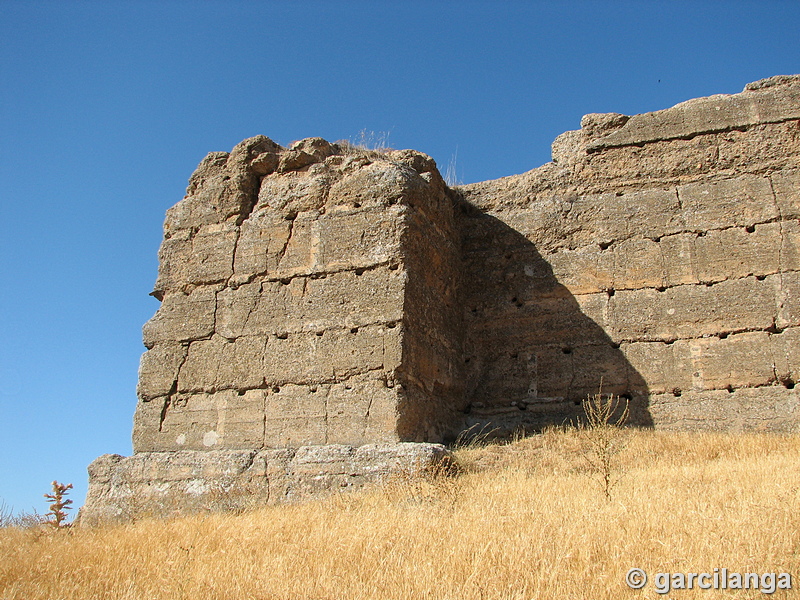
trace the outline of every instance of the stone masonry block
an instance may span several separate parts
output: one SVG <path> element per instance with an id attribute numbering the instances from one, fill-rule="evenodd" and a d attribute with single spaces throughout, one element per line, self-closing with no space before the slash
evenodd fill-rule
<path id="1" fill-rule="evenodd" d="M 770 178 L 772 182 L 776 201 L 782 218 L 787 219 L 800 219 L 800 169 L 786 170 L 771 174 Z"/>
<path id="2" fill-rule="evenodd" d="M 288 384 L 268 391 L 265 412 L 265 446 L 270 447 L 295 447 L 308 444 L 327 444 L 327 428 L 326 393 L 321 393 L 312 386 Z"/>
<path id="3" fill-rule="evenodd" d="M 211 224 L 201 227 L 192 239 L 192 247 L 191 254 L 175 257 L 175 260 L 182 260 L 187 262 L 188 282 L 192 284 L 202 284 L 213 283 L 227 280 L 233 274 L 232 267 L 234 252 L 239 235 L 239 228 L 233 224 L 227 223 Z"/>
<path id="4" fill-rule="evenodd" d="M 268 382 L 320 382 L 347 378 L 356 374 L 383 369 L 385 344 L 391 344 L 390 339 L 400 333 L 398 328 L 388 330 L 381 326 L 369 326 L 360 328 L 327 331 L 322 337 L 313 333 L 289 334 L 286 339 L 271 336 L 267 341 L 262 370 L 263 379 Z"/>
<path id="5" fill-rule="evenodd" d="M 219 336 L 192 343 L 178 381 L 179 392 L 204 391 L 210 392 L 225 388 L 245 389 L 288 382 L 306 383 L 332 381 L 361 373 L 383 369 L 385 346 L 392 346 L 390 339 L 399 335 L 399 328 L 389 329 L 381 326 L 326 331 L 322 337 L 312 333 L 294 333 L 276 336 L 244 336 L 231 341 Z"/>
<path id="6" fill-rule="evenodd" d="M 779 213 L 775 203 L 769 178 L 747 175 L 738 178 L 708 182 L 700 182 L 678 186 L 678 193 L 682 206 L 683 219 L 687 230 L 699 232 L 736 226 L 745 227 L 779 218 Z"/>
<path id="7" fill-rule="evenodd" d="M 662 292 L 651 289 L 618 292 L 609 302 L 609 310 L 611 314 L 609 333 L 617 341 L 642 341 L 669 340 L 751 329 L 768 329 L 772 325 L 775 315 L 775 291 L 771 280 L 758 281 L 754 276 L 742 279 L 722 282 L 712 286 L 698 285 L 685 285 L 667 289 Z"/>
<path id="8" fill-rule="evenodd" d="M 767 275 L 775 273 L 779 270 L 781 251 L 781 223 L 766 223 L 752 227 L 751 231 L 738 227 L 709 232 L 705 235 L 696 238 L 694 246 L 696 254 L 695 261 L 699 280 L 703 282 L 712 282 L 745 277 L 749 275 Z"/>
<path id="9" fill-rule="evenodd" d="M 718 95 L 690 100 L 664 110 L 633 116 L 621 127 L 592 142 L 588 148 L 595 150 L 611 147 L 631 145 L 654 141 L 688 137 L 705 132 L 723 131 L 763 123 L 778 122 L 792 118 L 800 118 L 800 93 L 796 86 L 787 86 L 780 89 L 774 87 L 732 95 Z"/>
<path id="10" fill-rule="evenodd" d="M 321 174 L 299 171 L 293 171 L 286 173 L 274 173 L 262 178 L 255 206 L 255 211 L 263 211 L 269 209 L 285 216 L 295 215 L 299 213 L 318 210 L 324 206 L 326 196 L 332 182 L 332 178 Z"/>
<path id="11" fill-rule="evenodd" d="M 181 370 L 176 389 L 182 393 L 203 391 L 212 393 L 217 390 L 226 389 L 247 389 L 259 387 L 263 382 L 263 360 L 267 343 L 266 338 L 258 336 L 244 336 L 230 341 L 218 335 L 214 335 L 211 339 L 192 342 L 186 359 Z"/>
<path id="12" fill-rule="evenodd" d="M 215 393 L 176 394 L 170 398 L 161 417 L 158 432 L 147 439 L 140 440 L 138 451 L 148 450 L 242 448 L 262 448 L 264 432 L 265 390 L 247 390 L 240 393 L 235 390 L 223 390 Z"/>
<path id="13" fill-rule="evenodd" d="M 327 443 L 346 444 L 360 444 L 370 440 L 378 440 L 389 442 L 397 440 L 396 422 L 399 409 L 399 389 L 387 387 L 387 382 L 382 378 L 361 376 L 329 386 L 326 403 L 327 417 Z"/>
<path id="14" fill-rule="evenodd" d="M 261 505 L 300 501 L 342 490 L 355 490 L 380 481 L 390 475 L 399 473 L 420 475 L 434 470 L 451 455 L 442 445 L 409 443 L 372 444 L 357 447 L 336 445 L 256 450 L 221 450 L 158 452 L 141 452 L 129 457 L 105 454 L 89 466 L 90 483 L 86 504 L 80 511 L 80 524 L 89 526 L 112 522 L 124 522 L 145 517 L 169 518 L 193 512 L 252 509 Z"/>
<path id="15" fill-rule="evenodd" d="M 780 248 L 780 271 L 800 271 L 800 220 L 790 220 L 781 222 L 779 228 L 782 239 L 782 244 Z"/>
<path id="16" fill-rule="evenodd" d="M 800 328 L 794 327 L 785 330 L 778 334 L 770 335 L 769 342 L 769 350 L 771 351 L 776 377 L 779 382 L 789 386 L 793 386 L 800 381 Z"/>
<path id="17" fill-rule="evenodd" d="M 700 283 L 698 272 L 699 267 L 696 247 L 697 235 L 693 233 L 682 233 L 662 237 L 659 242 L 659 248 L 661 252 L 660 263 L 664 271 L 664 286 L 671 287 L 679 285 Z"/>
<path id="18" fill-rule="evenodd" d="M 396 164 L 388 167 L 384 164 L 371 163 L 346 173 L 342 178 L 332 185 L 327 200 L 329 206 L 358 206 L 371 209 L 380 209 L 404 201 L 409 197 L 414 185 L 408 169 Z"/>
<path id="19" fill-rule="evenodd" d="M 132 442 L 134 452 L 149 451 L 158 448 L 162 442 L 162 438 L 160 430 L 162 417 L 169 397 L 163 396 L 147 401 L 140 400 L 137 404 L 133 420 Z M 170 442 L 171 447 L 175 447 L 173 438 Z"/>
<path id="20" fill-rule="evenodd" d="M 640 377 L 640 385 L 635 387 L 631 391 L 637 393 L 662 394 L 675 389 L 687 389 L 690 385 L 690 381 L 677 365 L 672 345 L 659 341 L 653 342 L 644 342 L 622 343 L 620 349 L 628 362 L 630 371 Z"/>
<path id="21" fill-rule="evenodd" d="M 187 258 L 191 255 L 192 239 L 192 233 L 190 229 L 182 229 L 171 233 L 161 243 L 158 254 L 159 264 L 157 278 L 154 287 L 154 293 L 160 296 L 167 290 L 179 290 L 188 283 L 190 262 Z"/>
<path id="22" fill-rule="evenodd" d="M 568 216 L 570 232 L 570 247 L 577 247 L 590 244 L 606 244 L 638 236 L 649 238 L 654 238 L 682 231 L 685 227 L 678 199 L 674 189 L 652 189 L 627 193 L 613 193 L 581 196 L 574 201 Z"/>
<path id="23" fill-rule="evenodd" d="M 676 372 L 680 374 L 681 389 L 705 390 L 752 387 L 768 385 L 774 382 L 775 377 L 772 357 L 769 346 L 769 333 L 762 331 L 731 335 L 723 339 L 715 337 L 687 340 L 678 340 L 672 346 Z"/>
<path id="24" fill-rule="evenodd" d="M 601 250 L 597 245 L 581 247 L 577 250 L 561 249 L 544 257 L 552 269 L 552 276 L 572 294 L 577 295 L 601 292 L 614 287 L 615 253 L 609 249 Z M 530 276 L 534 275 L 533 266 L 525 272 Z"/>
<path id="25" fill-rule="evenodd" d="M 292 230 L 293 221 L 286 218 L 278 212 L 273 210 L 262 210 L 251 214 L 240 226 L 240 232 L 233 264 L 236 278 L 245 281 L 252 276 L 263 274 L 272 277 L 276 271 Z"/>
<path id="26" fill-rule="evenodd" d="M 166 396 L 171 392 L 177 381 L 179 369 L 185 360 L 188 350 L 188 345 L 180 342 L 166 342 L 156 345 L 144 353 L 141 358 L 139 372 L 139 380 L 137 391 L 139 398 L 143 400 L 150 400 L 159 396 Z"/>
<path id="27" fill-rule="evenodd" d="M 659 243 L 643 238 L 630 238 L 608 248 L 614 256 L 614 263 L 613 288 L 617 290 L 656 287 L 662 286 L 665 278 L 663 270 L 661 250 Z"/>
<path id="28" fill-rule="evenodd" d="M 186 294 L 179 292 L 170 293 L 165 296 L 158 310 L 152 319 L 146 323 L 143 329 L 144 345 L 149 348 L 160 342 L 196 340 L 209 337 L 214 329 L 214 318 L 217 288 L 213 286 L 201 286 Z"/>
<path id="29" fill-rule="evenodd" d="M 728 336 L 723 339 L 714 336 L 697 339 L 678 340 L 671 344 L 660 342 L 639 342 L 623 344 L 621 348 L 633 370 L 641 376 L 645 388 L 634 390 L 640 393 L 661 394 L 674 391 L 727 389 L 769 385 L 775 382 L 773 354 L 770 349 L 770 335 L 763 331 L 737 334 Z"/>
<path id="30" fill-rule="evenodd" d="M 362 209 L 327 213 L 319 219 L 320 235 L 318 260 L 329 271 L 360 268 L 366 268 L 396 260 L 401 253 L 401 237 L 404 230 L 403 226 L 405 207 L 399 204 L 379 211 Z"/>
<path id="31" fill-rule="evenodd" d="M 794 327 L 800 325 L 800 272 L 796 271 L 792 271 L 769 277 L 767 280 L 772 282 L 776 290 L 777 312 L 775 323 L 777 327 L 783 329 L 789 327 Z"/>

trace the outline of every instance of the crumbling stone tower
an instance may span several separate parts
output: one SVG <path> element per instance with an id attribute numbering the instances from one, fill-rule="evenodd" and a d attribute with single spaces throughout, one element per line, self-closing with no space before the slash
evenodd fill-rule
<path id="1" fill-rule="evenodd" d="M 452 427 L 462 399 L 458 329 L 458 237 L 453 220 L 453 204 L 431 158 L 413 151 L 370 153 L 339 148 L 319 139 L 308 139 L 286 151 L 261 135 L 243 142 L 230 153 L 210 153 L 193 176 L 185 199 L 168 211 L 154 295 L 163 301 L 160 309 L 143 330 L 147 351 L 142 360 L 134 436 L 135 452 L 195 449 L 290 447 L 331 444 L 359 445 L 370 442 L 440 441 Z"/>
<path id="2" fill-rule="evenodd" d="M 635 424 L 663 428 L 798 430 L 799 423 L 800 317 L 800 76 L 778 76 L 748 85 L 742 94 L 695 99 L 656 113 L 585 115 L 579 131 L 566 132 L 553 143 L 553 162 L 521 175 L 449 189 L 428 156 L 412 151 L 369 152 L 312 138 L 283 149 L 262 135 L 242 142 L 229 153 L 209 153 L 192 177 L 184 199 L 167 212 L 155 291 L 162 307 L 145 327 L 132 457 L 105 455 L 90 465 L 90 491 L 81 516 L 88 522 L 148 512 L 286 501 L 333 488 L 357 486 L 398 468 L 425 468 L 445 455 L 441 443 L 474 423 L 509 430 L 561 423 L 578 415 L 580 400 L 600 387 L 629 398 Z"/>

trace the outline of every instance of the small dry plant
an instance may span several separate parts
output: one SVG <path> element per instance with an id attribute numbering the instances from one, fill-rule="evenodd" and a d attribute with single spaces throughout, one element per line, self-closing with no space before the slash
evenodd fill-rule
<path id="1" fill-rule="evenodd" d="M 606 499 L 610 500 L 612 488 L 618 483 L 619 477 L 613 474 L 616 456 L 625 448 L 625 440 L 622 433 L 622 428 L 629 415 L 629 403 L 627 399 L 612 394 L 605 396 L 601 390 L 590 396 L 581 403 L 586 417 L 586 424 L 585 433 L 589 447 L 586 457 L 593 472 L 599 476 L 601 489 Z"/>
<path id="2" fill-rule="evenodd" d="M 12 508 L 8 506 L 2 501 L 0 501 L 0 529 L 9 527 L 24 528 L 34 528 L 47 523 L 47 518 L 34 510 L 31 512 L 22 511 L 15 514 Z"/>
<path id="3" fill-rule="evenodd" d="M 452 187 L 464 184 L 457 175 L 457 167 L 456 169 L 457 161 L 458 147 L 456 147 L 456 151 L 451 157 L 449 161 L 444 175 L 444 179 L 447 185 Z"/>
<path id="4" fill-rule="evenodd" d="M 71 509 L 72 500 L 65 498 L 69 490 L 73 488 L 73 484 L 63 484 L 53 481 L 52 484 L 52 493 L 43 495 L 49 500 L 50 511 L 44 515 L 48 518 L 47 523 L 57 529 L 70 526 L 66 521 L 69 515 L 65 512 Z"/>
<path id="5" fill-rule="evenodd" d="M 464 450 L 484 447 L 490 444 L 497 435 L 499 431 L 499 427 L 491 427 L 492 423 L 483 423 L 485 424 L 476 423 L 466 429 L 461 431 L 452 445 L 453 450 Z"/>
<path id="6" fill-rule="evenodd" d="M 354 139 L 349 141 L 349 145 L 355 148 L 379 152 L 385 152 L 391 149 L 389 145 L 389 138 L 391 131 L 387 131 L 375 132 L 362 129 Z"/>

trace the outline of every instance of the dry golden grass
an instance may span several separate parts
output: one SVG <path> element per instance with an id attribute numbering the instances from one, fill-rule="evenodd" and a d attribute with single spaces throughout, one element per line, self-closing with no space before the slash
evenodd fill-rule
<path id="1" fill-rule="evenodd" d="M 742 572 L 800 572 L 800 437 L 790 436 L 629 432 L 625 450 L 617 456 L 616 473 L 622 475 L 608 502 L 585 458 L 586 431 L 554 431 L 509 445 L 467 449 L 458 452 L 466 471 L 459 477 L 423 481 L 401 478 L 371 491 L 296 506 L 270 507 L 242 515 L 201 515 L 170 521 L 143 521 L 132 525 L 65 531 L 7 528 L 0 530 L 0 598 L 7 599 L 304 599 L 483 599 L 752 598 L 764 596 L 758 591 L 677 590 L 660 597 L 649 582 L 643 591 L 630 590 L 623 581 L 628 568 L 641 567 L 652 577 L 657 572 L 711 572 L 716 567 Z M 787 592 L 777 591 L 772 598 L 788 597 Z"/>

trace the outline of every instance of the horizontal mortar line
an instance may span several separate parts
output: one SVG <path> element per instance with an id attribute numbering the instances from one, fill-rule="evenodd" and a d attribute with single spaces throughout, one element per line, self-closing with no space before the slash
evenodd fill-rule
<path id="1" fill-rule="evenodd" d="M 348 331 L 353 328 L 365 328 L 378 326 L 382 326 L 392 329 L 389 325 L 403 325 L 403 319 L 399 318 L 394 320 L 380 321 L 337 327 L 330 327 L 321 329 L 295 330 L 282 330 L 263 332 L 251 334 L 244 334 L 231 338 L 225 336 L 215 330 L 209 335 L 194 338 L 166 339 L 158 339 L 149 346 L 145 346 L 148 350 L 160 345 L 172 343 L 177 343 L 185 345 L 200 341 L 209 341 L 216 335 L 230 342 L 234 342 L 241 338 L 266 338 L 280 333 L 295 334 L 316 334 L 317 331 L 331 332 L 336 331 Z"/>
<path id="2" fill-rule="evenodd" d="M 516 349 L 522 351 L 526 349 L 546 348 L 551 349 L 560 349 L 566 347 L 573 349 L 596 347 L 600 348 L 609 346 L 619 348 L 624 345 L 641 344 L 657 344 L 670 345 L 680 341 L 696 341 L 709 340 L 716 338 L 721 341 L 740 334 L 764 332 L 771 336 L 780 336 L 784 332 L 790 330 L 800 330 L 800 326 L 790 326 L 778 331 L 761 328 L 743 328 L 721 331 L 699 337 L 671 337 L 658 339 L 622 338 L 617 341 L 610 338 L 605 342 L 597 342 L 581 344 L 563 342 L 559 343 L 529 344 Z M 486 330 L 497 330 L 497 323 L 493 320 L 483 326 L 475 324 L 467 328 L 467 336 L 476 331 L 482 333 Z M 726 337 L 719 338 L 720 334 Z"/>
<path id="3" fill-rule="evenodd" d="M 771 378 L 768 382 L 739 386 L 731 385 L 723 387 L 716 387 L 699 389 L 695 388 L 673 388 L 679 390 L 682 395 L 697 394 L 701 394 L 705 392 L 717 392 L 726 391 L 732 394 L 738 391 L 745 390 L 752 390 L 768 388 L 783 389 L 792 392 L 794 388 L 786 388 L 777 378 Z M 651 392 L 631 391 L 632 396 L 640 395 L 659 396 L 664 395 L 675 396 L 672 390 L 666 390 L 662 392 Z"/>
<path id="4" fill-rule="evenodd" d="M 780 336 L 784 331 L 796 329 L 800 330 L 800 326 L 790 326 L 778 331 L 769 329 L 759 328 L 743 328 L 719 331 L 713 334 L 706 334 L 700 337 L 672 337 L 661 339 L 645 339 L 623 338 L 617 342 L 620 346 L 638 343 L 661 343 L 666 345 L 670 345 L 680 341 L 696 341 L 709 340 L 716 338 L 720 341 L 742 334 L 753 333 L 767 333 L 770 337 L 775 336 Z M 720 339 L 720 335 L 726 336 Z"/>
<path id="5" fill-rule="evenodd" d="M 637 193 L 658 190 L 667 191 L 670 187 L 692 185 L 700 183 L 709 184 L 737 179 L 744 176 L 770 177 L 776 174 L 787 171 L 793 171 L 799 167 L 793 161 L 800 153 L 778 157 L 768 158 L 756 163 L 752 163 L 696 173 L 658 177 L 654 176 L 648 178 L 646 184 L 639 178 L 626 179 L 621 177 L 613 177 L 600 180 L 604 185 L 596 183 L 590 184 L 586 183 L 575 191 L 579 197 L 588 195 L 599 196 L 620 192 L 624 195 L 630 193 Z"/>
<path id="6" fill-rule="evenodd" d="M 389 325 L 403 325 L 403 319 L 399 318 L 395 320 L 381 321 L 337 327 L 331 327 L 320 329 L 296 330 L 286 330 L 268 331 L 250 334 L 244 334 L 231 338 L 223 335 L 215 330 L 211 335 L 197 338 L 187 339 L 168 339 L 156 341 L 152 347 L 162 344 L 171 343 L 189 344 L 200 341 L 210 341 L 215 335 L 231 343 L 235 343 L 237 340 L 245 338 L 258 338 L 262 339 L 285 333 L 291 335 L 315 335 L 319 331 L 329 332 L 340 331 L 348 331 L 354 328 L 366 328 L 383 326 L 392 329 Z"/>
<path id="7" fill-rule="evenodd" d="M 325 276 L 343 273 L 362 271 L 363 272 L 374 270 L 394 264 L 392 260 L 387 260 L 365 266 L 345 267 L 338 269 L 324 271 L 304 273 L 298 273 L 280 276 L 270 276 L 269 271 L 253 274 L 247 282 L 250 283 L 261 277 L 261 282 L 277 282 L 290 281 L 296 278 L 302 278 L 321 279 Z"/>
<path id="8" fill-rule="evenodd" d="M 631 292 L 652 290 L 657 291 L 661 290 L 665 291 L 685 287 L 714 287 L 727 282 L 743 281 L 747 279 L 753 279 L 757 281 L 761 281 L 781 275 L 788 274 L 800 273 L 800 271 L 791 269 L 787 269 L 758 275 L 752 274 L 734 278 L 729 278 L 717 281 L 700 281 L 692 283 L 685 283 L 651 287 L 629 288 L 609 287 L 608 290 L 613 290 L 616 292 Z M 597 292 L 575 293 L 570 293 L 571 297 L 579 298 L 606 294 L 607 289 L 601 289 Z M 565 283 L 558 282 L 561 286 L 568 287 Z M 757 279 L 763 275 L 764 279 Z"/>
<path id="9" fill-rule="evenodd" d="M 655 139 L 647 139 L 636 142 L 632 142 L 604 143 L 600 140 L 593 144 L 589 144 L 586 149 L 586 154 L 595 154 L 610 149 L 632 147 L 641 147 L 662 142 L 677 140 L 691 140 L 699 136 L 737 131 L 744 132 L 761 125 L 781 124 L 787 122 L 800 121 L 796 116 L 761 121 L 708 129 L 677 135 L 662 137 Z"/>
<path id="10" fill-rule="evenodd" d="M 790 219 L 779 217 L 773 218 L 744 225 L 736 224 L 714 228 L 704 229 L 686 229 L 674 232 L 666 233 L 658 237 L 658 239 L 642 234 L 631 235 L 612 240 L 606 248 L 599 251 L 604 252 L 611 249 L 616 245 L 631 240 L 648 240 L 659 244 L 664 238 L 695 234 L 703 234 L 699 237 L 704 237 L 711 233 L 722 232 L 735 229 L 744 230 L 749 227 L 756 227 L 768 224 L 780 224 L 788 222 L 795 221 L 795 219 Z M 572 252 L 578 252 L 583 249 L 600 245 L 596 242 L 592 242 L 584 245 L 571 248 L 567 246 L 558 246 L 555 251 L 551 251 L 541 256 L 545 257 L 550 256 L 558 253 L 558 250 L 566 249 Z M 756 232 L 748 232 L 744 231 L 750 235 Z"/>
<path id="11" fill-rule="evenodd" d="M 397 319 L 382 321 L 376 321 L 365 323 L 356 323 L 349 325 L 311 329 L 280 329 L 249 334 L 245 333 L 232 338 L 227 337 L 215 330 L 216 335 L 232 343 L 243 338 L 268 338 L 279 334 L 317 336 L 318 332 L 346 332 L 356 334 L 350 331 L 355 328 L 361 329 L 381 327 L 392 329 L 399 325 L 403 325 L 404 321 L 402 317 Z"/>
<path id="12" fill-rule="evenodd" d="M 335 385 L 349 382 L 355 378 L 374 373 L 383 372 L 390 373 L 385 371 L 383 366 L 372 369 L 367 369 L 342 377 L 337 377 L 325 378 L 317 380 L 291 380 L 275 379 L 277 380 L 262 383 L 257 386 L 245 386 L 241 387 L 232 385 L 228 385 L 206 389 L 199 388 L 195 388 L 188 390 L 179 390 L 172 394 L 161 396 L 155 396 L 150 400 L 144 401 L 147 402 L 161 398 L 169 398 L 178 395 L 193 394 L 208 394 L 212 395 L 224 391 L 239 391 L 264 390 L 269 391 L 274 387 L 278 387 L 290 385 L 299 386 L 310 387 L 322 385 Z M 380 379 L 376 378 L 374 379 L 368 379 L 365 381 L 377 381 Z"/>

